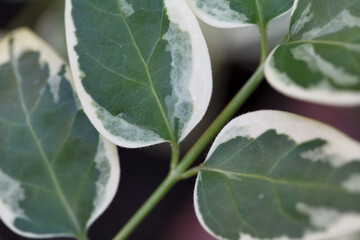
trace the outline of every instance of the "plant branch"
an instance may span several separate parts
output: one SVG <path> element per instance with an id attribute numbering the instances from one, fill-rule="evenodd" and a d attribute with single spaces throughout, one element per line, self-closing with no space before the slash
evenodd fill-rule
<path id="1" fill-rule="evenodd" d="M 261 38 L 260 37 L 261 53 L 261 61 L 262 63 L 266 61 L 267 58 L 269 53 L 269 49 L 267 37 L 266 34 L 267 36 L 266 26 L 261 26 L 259 27 Z"/>
<path id="2" fill-rule="evenodd" d="M 263 64 L 267 58 L 269 51 L 268 41 L 267 36 L 267 25 L 264 20 L 264 16 L 259 0 L 256 0 L 256 4 L 259 14 L 259 19 L 258 24 L 260 35 L 261 54 L 261 61 Z"/>
<path id="3" fill-rule="evenodd" d="M 171 143 L 171 155 L 170 170 L 174 170 L 176 167 L 178 163 L 179 159 L 179 145 L 176 143 Z"/>
<path id="4" fill-rule="evenodd" d="M 181 179 L 184 179 L 182 180 L 190 178 L 196 175 L 197 175 L 201 168 L 203 166 L 201 165 L 194 167 L 181 174 Z"/>
<path id="5" fill-rule="evenodd" d="M 233 116 L 251 95 L 260 84 L 264 76 L 264 63 L 261 63 L 258 68 L 252 76 L 222 112 L 216 119 L 199 139 L 195 144 L 184 157 L 178 166 L 177 171 L 182 173 L 188 169 L 202 152 L 215 137 L 219 132 L 225 125 Z"/>
<path id="6" fill-rule="evenodd" d="M 137 211 L 121 230 L 113 239 L 114 240 L 125 240 L 142 221 L 150 212 L 165 195 L 179 179 L 179 176 L 177 176 L 172 172 L 170 172 L 170 173 L 161 184 L 152 194 L 147 200 Z"/>
<path id="7" fill-rule="evenodd" d="M 264 63 L 268 55 L 268 48 L 266 32 L 266 28 L 260 27 L 262 57 L 260 65 L 251 77 L 235 96 L 222 112 L 203 134 L 178 164 L 179 152 L 178 144 L 171 143 L 172 151 L 172 155 L 170 172 L 163 182 L 161 184 L 138 210 L 113 239 L 114 240 L 125 240 L 142 221 L 173 186 L 179 181 L 195 175 L 199 171 L 199 167 L 195 167 L 189 170 L 189 168 L 225 125 L 233 116 L 252 94 L 261 82 L 264 76 Z"/>
<path id="8" fill-rule="evenodd" d="M 264 74 L 264 67 L 262 63 L 253 75 L 233 99 L 218 117 L 205 132 L 190 150 L 184 157 L 177 167 L 172 170 L 165 180 L 161 184 L 150 197 L 140 208 L 115 237 L 113 240 L 125 240 L 141 222 L 171 188 L 175 183 L 184 178 L 189 177 L 194 174 L 194 171 L 185 172 L 193 163 L 210 142 L 211 142 L 222 128 L 252 94 L 263 78 Z M 173 151 L 172 155 L 174 155 Z"/>

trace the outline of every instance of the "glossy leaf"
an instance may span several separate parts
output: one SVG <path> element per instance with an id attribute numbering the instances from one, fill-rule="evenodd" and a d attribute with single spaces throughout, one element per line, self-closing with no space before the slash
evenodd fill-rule
<path id="1" fill-rule="evenodd" d="M 267 62 L 265 69 L 267 79 L 272 86 L 281 92 L 291 97 L 319 103 L 335 105 L 360 105 L 360 0 L 345 0 L 341 1 L 333 0 L 320 0 L 316 1 L 306 0 L 299 0 L 292 17 L 289 36 L 286 42 L 274 50 Z"/>
<path id="2" fill-rule="evenodd" d="M 204 228 L 211 234 L 219 239 L 308 239 L 332 239 L 360 230 L 360 144 L 356 142 L 334 129 L 321 123 L 292 114 L 278 111 L 259 111 L 240 116 L 232 121 L 224 128 L 216 139 L 205 162 L 198 175 L 194 197 L 197 215 Z"/>
<path id="3" fill-rule="evenodd" d="M 20 29 L 11 33 L 1 41 L 0 46 L 0 214 L 2 221 L 11 229 L 22 236 L 38 238 L 65 236 L 81 238 L 85 235 L 88 227 L 107 207 L 115 194 L 119 179 L 119 165 L 116 147 L 101 137 L 93 127 L 79 106 L 73 91 L 68 68 L 64 62 L 43 42 L 27 29 Z"/>
<path id="4" fill-rule="evenodd" d="M 224 28 L 242 27 L 252 25 L 257 25 L 264 27 L 273 19 L 281 15 L 286 12 L 292 7 L 294 0 L 186 0 L 198 17 L 206 23 L 215 27 Z"/>
<path id="5" fill-rule="evenodd" d="M 151 145 L 162 142 L 179 142 L 189 133 L 202 118 L 207 108 L 212 90 L 212 82 L 210 62 L 206 45 L 195 17 L 184 0 L 107 0 L 66 0 L 66 20 L 68 48 L 75 84 L 82 104 L 86 113 L 96 128 L 107 138 L 118 145 L 131 148 Z"/>

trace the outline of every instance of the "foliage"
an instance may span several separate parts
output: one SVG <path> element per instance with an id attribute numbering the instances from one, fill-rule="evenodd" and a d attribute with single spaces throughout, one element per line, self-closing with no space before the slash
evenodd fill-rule
<path id="1" fill-rule="evenodd" d="M 43 42 L 26 29 L 19 29 L 9 34 L 0 42 L 0 217 L 14 232 L 27 237 L 50 237 L 67 236 L 87 240 L 86 232 L 90 225 L 109 205 L 117 189 L 120 169 L 115 145 L 135 149 L 168 141 L 172 150 L 169 175 L 113 239 L 126 239 L 150 211 L 178 181 L 197 175 L 194 197 L 196 214 L 203 227 L 217 239 L 326 239 L 342 237 L 360 230 L 360 144 L 327 125 L 289 113 L 277 111 L 259 111 L 242 115 L 227 123 L 265 77 L 274 88 L 291 97 L 329 105 L 351 106 L 360 104 L 360 0 L 151 0 L 66 0 L 66 35 L 73 82 L 66 64 Z M 184 157 L 180 159 L 179 143 L 194 129 L 207 110 L 212 90 L 211 65 L 207 47 L 194 13 L 207 24 L 222 28 L 251 26 L 259 29 L 262 54 L 259 66 L 253 75 Z M 292 10 L 289 34 L 269 55 L 267 37 L 267 26 L 269 21 Z M 195 160 L 218 133 L 204 164 L 191 168 Z"/>

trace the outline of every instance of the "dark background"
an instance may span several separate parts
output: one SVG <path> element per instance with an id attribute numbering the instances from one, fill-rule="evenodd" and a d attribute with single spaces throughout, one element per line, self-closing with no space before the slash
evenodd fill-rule
<path id="1" fill-rule="evenodd" d="M 110 207 L 104 213 L 92 226 L 89 232 L 90 240 L 107 240 L 112 238 L 165 177 L 168 171 L 170 151 L 167 145 L 163 144 L 158 146 L 135 150 L 129 150 L 122 148 L 118 148 L 121 162 L 121 179 L 118 192 Z M 201 227 L 196 218 L 193 208 L 192 197 L 195 178 L 191 178 L 176 185 L 137 229 L 129 239 L 134 240 L 213 240 Z M 336 127 L 355 139 L 360 140 L 360 108 L 341 108 L 327 107 L 291 99 L 276 92 L 264 81 L 237 115 L 247 112 L 263 109 L 281 110 L 295 113 L 318 120 Z M 214 73 L 214 91 L 208 112 L 204 119 L 189 137 L 181 145 L 182 154 L 189 148 L 225 105 L 244 83 L 252 73 L 252 67 L 247 64 L 232 60 L 221 59 L 217 61 Z M 0 31 L 7 31 L 25 25 L 34 28 L 37 19 L 55 0 L 31 1 L 27 3 L 22 1 L 0 0 Z M 11 232 L 7 227 L 0 223 L 0 240 L 20 240 L 24 239 Z M 64 39 L 63 32 L 63 25 L 55 26 L 60 39 Z M 63 4 L 60 0 L 58 6 L 60 13 Z M 198 163 L 204 160 L 206 152 L 199 159 Z M 217 57 L 212 51 L 212 60 Z M 66 51 L 61 53 L 66 58 Z"/>

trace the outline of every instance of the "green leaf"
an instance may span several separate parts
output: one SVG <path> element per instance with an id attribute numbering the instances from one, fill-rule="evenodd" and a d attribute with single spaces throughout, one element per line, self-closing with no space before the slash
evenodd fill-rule
<path id="1" fill-rule="evenodd" d="M 66 20 L 68 48 L 75 84 L 84 110 L 96 128 L 109 140 L 121 146 L 131 148 L 147 146 L 162 142 L 179 142 L 193 129 L 203 116 L 208 106 L 212 89 L 211 69 L 207 47 L 195 17 L 184 0 L 73 0 L 66 0 Z"/>
<path id="2" fill-rule="evenodd" d="M 232 121 L 224 128 L 216 139 L 205 162 L 198 175 L 194 197 L 196 213 L 204 228 L 211 234 L 219 239 L 314 239 L 331 239 L 360 230 L 360 144 L 356 142 L 334 129 L 321 123 L 292 114 L 278 111 L 259 111 L 240 116 Z"/>
<path id="3" fill-rule="evenodd" d="M 86 231 L 94 221 L 107 207 L 115 194 L 119 179 L 119 166 L 116 146 L 99 136 L 79 106 L 72 88 L 68 66 L 44 42 L 27 29 L 20 29 L 11 33 L 0 42 L 0 216 L 3 222 L 16 233 L 28 237 L 37 238 L 67 236 L 71 237 L 84 238 Z"/>
<path id="4" fill-rule="evenodd" d="M 292 16 L 289 36 L 286 42 L 275 49 L 267 61 L 265 71 L 267 79 L 272 86 L 279 91 L 291 97 L 323 104 L 338 105 L 360 105 L 360 0 L 319 0 L 315 1 L 307 0 L 299 0 Z"/>
<path id="5" fill-rule="evenodd" d="M 273 19 L 288 11 L 292 6 L 295 0 L 186 0 L 198 17 L 206 23 L 212 26 L 222 28 L 227 28 L 242 27 L 252 25 L 258 25 L 263 28 Z"/>

